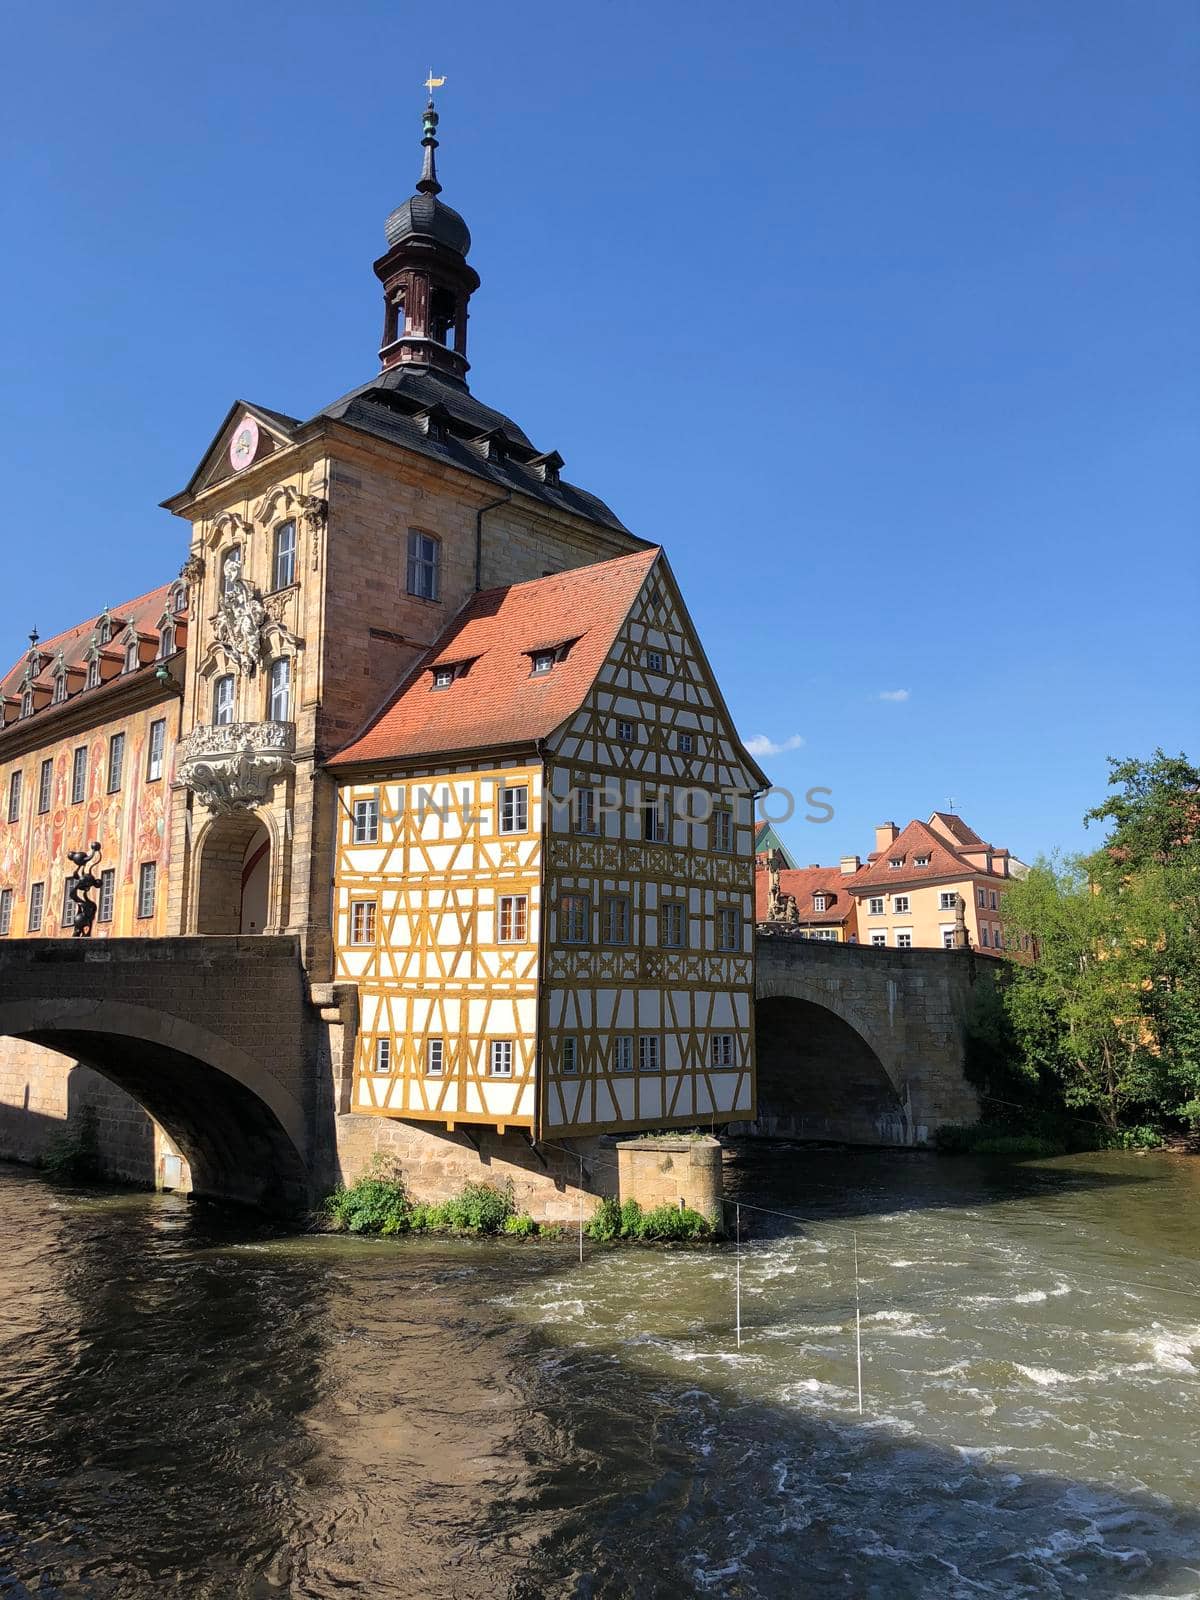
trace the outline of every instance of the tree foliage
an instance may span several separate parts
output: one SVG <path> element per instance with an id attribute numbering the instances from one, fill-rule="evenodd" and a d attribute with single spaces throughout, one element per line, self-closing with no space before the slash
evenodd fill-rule
<path id="1" fill-rule="evenodd" d="M 1042 860 L 1005 895 L 1004 917 L 1009 948 L 1029 943 L 1034 959 L 1014 965 L 1002 986 L 1003 1008 L 1020 1069 L 1031 1080 L 1056 1082 L 1066 1106 L 1091 1110 L 1110 1130 L 1148 1118 L 1200 1123 L 1200 772 L 1183 757 L 1167 757 L 1158 749 L 1149 760 L 1110 761 L 1110 797 L 1087 814 L 1086 821 L 1111 824 L 1103 845 L 1090 855 Z"/>

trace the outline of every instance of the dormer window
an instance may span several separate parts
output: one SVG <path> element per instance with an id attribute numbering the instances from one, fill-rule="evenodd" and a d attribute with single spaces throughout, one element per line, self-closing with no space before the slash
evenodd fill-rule
<path id="1" fill-rule="evenodd" d="M 532 654 L 532 674 L 539 675 L 549 673 L 555 664 L 556 653 L 552 651 L 539 651 Z"/>
<path id="2" fill-rule="evenodd" d="M 66 700 L 68 689 L 68 681 L 65 666 L 60 669 L 55 675 L 52 703 L 59 704 Z"/>
<path id="3" fill-rule="evenodd" d="M 436 664 L 432 669 L 432 688 L 436 690 L 449 688 L 456 678 L 465 668 L 464 663 Z"/>
<path id="4" fill-rule="evenodd" d="M 890 869 L 898 869 L 902 867 L 904 859 L 902 856 L 890 858 L 888 864 Z"/>
<path id="5" fill-rule="evenodd" d="M 827 907 L 827 903 L 826 894 L 814 894 L 813 901 L 814 912 L 824 912 Z"/>
<path id="6" fill-rule="evenodd" d="M 123 666 L 123 672 L 128 673 L 135 671 L 140 663 L 139 639 L 135 636 L 126 642 Z"/>
<path id="7" fill-rule="evenodd" d="M 87 670 L 86 685 L 88 689 L 99 687 L 101 680 L 101 662 L 98 654 L 94 654 L 89 660 Z"/>
<path id="8" fill-rule="evenodd" d="M 32 715 L 34 707 L 34 699 L 32 689 L 26 689 L 21 696 L 20 709 L 20 717 L 24 718 Z"/>
<path id="9" fill-rule="evenodd" d="M 107 644 L 111 641 L 113 629 L 113 619 L 107 607 L 98 620 L 96 634 L 97 642 L 102 646 Z"/>
<path id="10" fill-rule="evenodd" d="M 158 654 L 160 659 L 166 658 L 176 652 L 176 630 L 173 622 L 165 622 L 161 628 Z"/>
<path id="11" fill-rule="evenodd" d="M 914 857 L 914 865 L 918 867 L 926 867 L 930 865 L 931 857 L 927 854 Z"/>
<path id="12" fill-rule="evenodd" d="M 531 662 L 531 675 L 544 675 L 550 672 L 556 664 L 564 660 L 574 641 L 570 639 L 560 644 L 540 646 L 527 651 Z"/>
<path id="13" fill-rule="evenodd" d="M 187 586 L 181 581 L 177 581 L 171 586 L 168 596 L 168 609 L 172 615 L 179 615 L 187 606 Z"/>

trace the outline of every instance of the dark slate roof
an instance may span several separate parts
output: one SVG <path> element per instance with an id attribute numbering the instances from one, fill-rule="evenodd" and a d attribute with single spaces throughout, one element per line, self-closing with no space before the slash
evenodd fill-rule
<path id="1" fill-rule="evenodd" d="M 465 257 L 470 249 L 471 237 L 467 224 L 459 213 L 429 193 L 416 193 L 390 214 L 384 224 L 388 246 L 393 247 L 405 239 L 415 237 L 428 238 L 449 247 Z"/>
<path id="2" fill-rule="evenodd" d="M 389 368 L 317 413 L 469 472 L 503 490 L 509 489 L 622 532 L 629 532 L 607 505 L 597 497 L 565 481 L 546 481 L 532 464 L 542 459 L 524 431 L 507 416 L 480 403 L 461 382 L 426 367 L 405 366 Z M 419 415 L 438 405 L 448 417 L 440 437 L 425 430 Z M 490 434 L 500 436 L 505 449 L 499 454 L 485 455 L 481 447 L 468 441 Z"/>

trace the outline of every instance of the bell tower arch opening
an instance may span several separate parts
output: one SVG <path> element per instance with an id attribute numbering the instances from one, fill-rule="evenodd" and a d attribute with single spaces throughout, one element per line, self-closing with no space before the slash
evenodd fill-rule
<path id="1" fill-rule="evenodd" d="M 207 829 L 198 845 L 194 933 L 228 935 L 264 933 L 271 923 L 272 853 L 271 837 L 263 821 L 251 812 L 217 817 Z"/>

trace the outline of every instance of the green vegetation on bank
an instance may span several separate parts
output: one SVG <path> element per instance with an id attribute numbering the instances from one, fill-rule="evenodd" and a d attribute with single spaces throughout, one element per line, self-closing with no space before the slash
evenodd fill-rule
<path id="1" fill-rule="evenodd" d="M 511 1185 L 500 1187 L 483 1183 L 468 1183 L 460 1193 L 441 1203 L 413 1202 L 398 1169 L 384 1158 L 377 1157 L 367 1172 L 352 1185 L 334 1192 L 325 1202 L 325 1215 L 336 1228 L 354 1233 L 390 1236 L 414 1233 L 447 1233 L 472 1236 L 501 1235 L 519 1238 L 561 1237 L 562 1228 L 540 1226 L 529 1215 L 517 1212 Z"/>
<path id="2" fill-rule="evenodd" d="M 985 1153 L 1046 1154 L 1075 1149 L 1150 1147 L 1167 1137 L 1200 1133 L 1200 769 L 1159 749 L 1149 760 L 1112 761 L 1109 782 L 1115 792 L 1086 815 L 1085 822 L 1110 824 L 1102 846 L 1089 855 L 1043 858 L 1005 893 L 1003 911 L 1007 947 L 1022 957 L 997 966 L 995 986 L 981 984 L 968 1035 L 967 1070 L 984 1097 L 985 1120 L 973 1129 L 944 1129 L 939 1146 Z"/>
<path id="3" fill-rule="evenodd" d="M 603 1199 L 585 1229 L 587 1236 L 597 1241 L 634 1240 L 648 1242 L 669 1242 L 708 1239 L 720 1232 L 720 1227 L 693 1209 L 664 1204 L 644 1212 L 636 1200 L 626 1201 L 623 1205 L 613 1198 Z"/>

